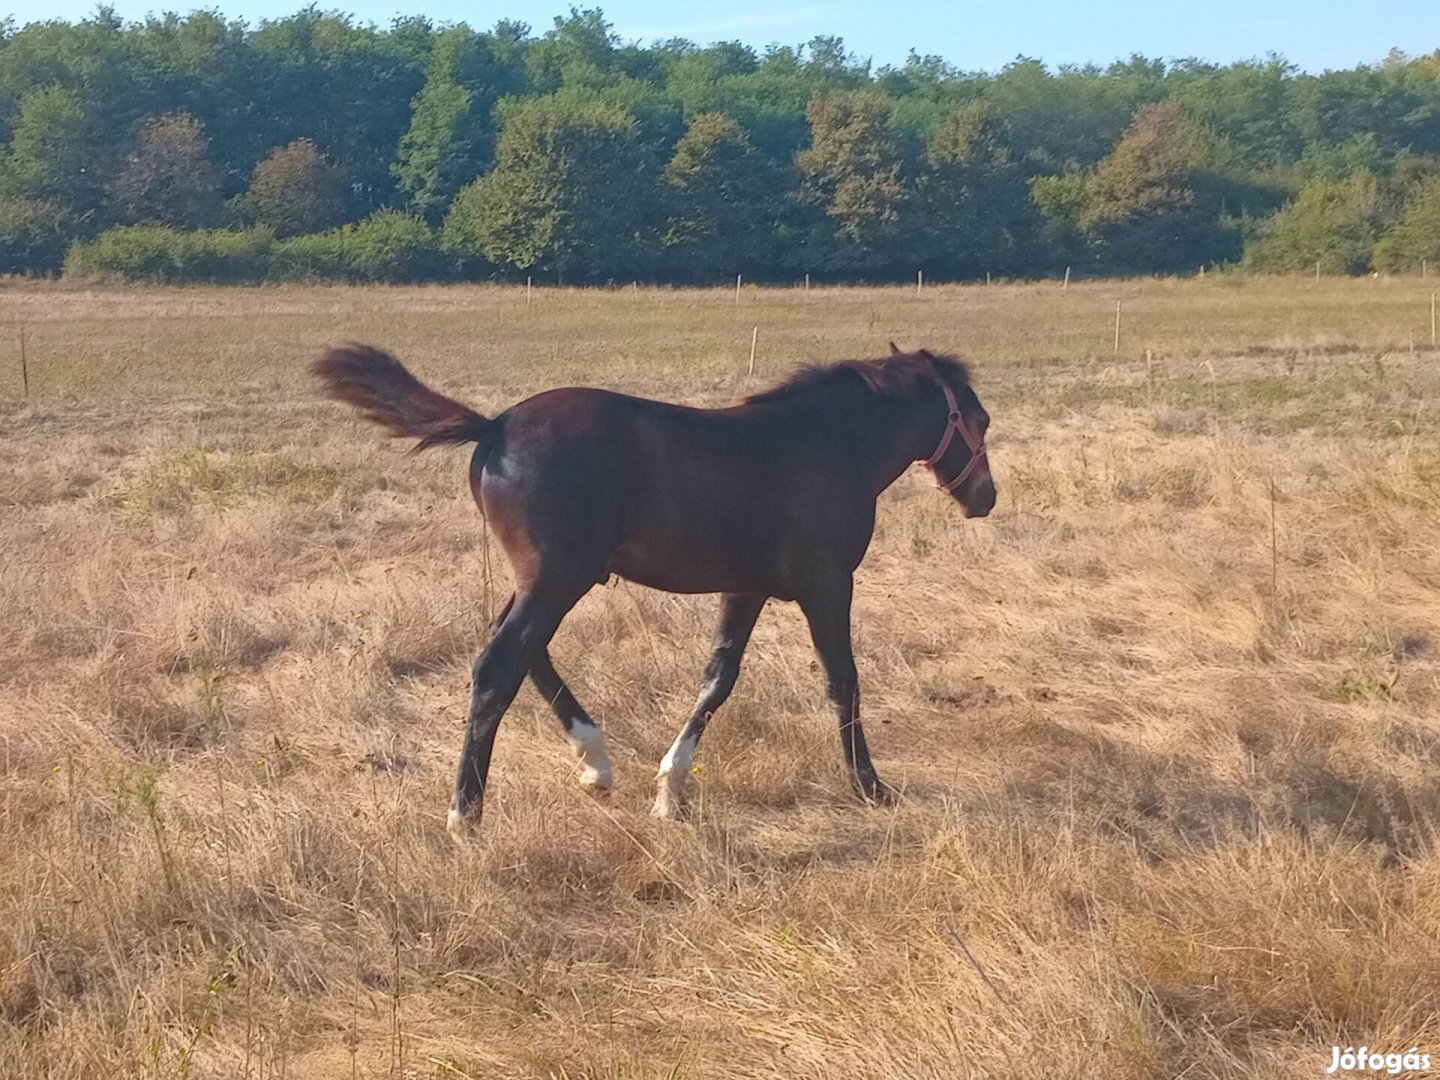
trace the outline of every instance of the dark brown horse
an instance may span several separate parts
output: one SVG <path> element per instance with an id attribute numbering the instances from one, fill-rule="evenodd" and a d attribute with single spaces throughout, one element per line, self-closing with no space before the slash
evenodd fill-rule
<path id="1" fill-rule="evenodd" d="M 354 405 L 394 434 L 419 438 L 418 448 L 474 442 L 469 486 L 514 568 L 515 590 L 473 671 L 472 702 L 447 826 L 458 840 L 479 816 L 497 727 L 527 674 L 556 713 L 583 765 L 582 783 L 603 791 L 612 781 L 603 733 L 581 707 L 552 666 L 547 646 L 565 615 L 588 590 L 612 575 L 671 592 L 723 594 L 713 653 L 697 703 L 660 765 L 654 814 L 669 818 L 681 811 L 690 764 L 706 723 L 731 693 L 751 631 L 768 597 L 797 601 L 807 619 L 838 719 L 845 763 L 852 787 L 867 801 L 887 802 L 893 794 L 877 777 L 863 734 L 850 629 L 852 575 L 871 541 L 877 496 L 916 460 L 926 463 L 969 518 L 988 514 L 997 498 L 983 444 L 989 420 L 960 361 L 922 351 L 879 359 L 800 369 L 783 383 L 725 409 L 696 409 L 580 387 L 536 394 L 490 420 L 420 384 L 396 359 L 376 349 L 349 344 L 324 353 L 313 368 L 329 396 Z"/>

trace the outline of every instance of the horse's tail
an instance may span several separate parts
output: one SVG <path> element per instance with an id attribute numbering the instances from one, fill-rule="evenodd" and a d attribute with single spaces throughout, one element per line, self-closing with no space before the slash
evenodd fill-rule
<path id="1" fill-rule="evenodd" d="M 396 358 L 381 350 L 357 344 L 345 344 L 328 349 L 310 368 L 327 396 L 357 407 L 366 417 L 398 436 L 412 436 L 420 440 L 414 449 L 418 451 L 432 446 L 473 442 L 488 450 L 495 437 L 497 425 L 469 408 L 424 386 Z"/>

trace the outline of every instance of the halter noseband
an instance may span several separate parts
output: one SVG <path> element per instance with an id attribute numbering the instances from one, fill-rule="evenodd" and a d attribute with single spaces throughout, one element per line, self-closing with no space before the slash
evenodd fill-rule
<path id="1" fill-rule="evenodd" d="M 971 452 L 970 459 L 961 472 L 948 482 L 940 482 L 937 474 L 937 486 L 941 491 L 950 492 L 966 480 L 986 457 L 987 451 L 983 439 L 973 434 L 960 411 L 953 391 L 947 383 L 941 381 L 940 386 L 945 396 L 948 409 L 946 427 L 936 450 L 923 464 L 928 467 L 936 465 L 947 451 L 957 431 Z"/>

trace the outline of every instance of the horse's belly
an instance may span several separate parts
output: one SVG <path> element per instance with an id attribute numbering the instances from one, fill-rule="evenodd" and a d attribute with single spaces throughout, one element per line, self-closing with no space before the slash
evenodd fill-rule
<path id="1" fill-rule="evenodd" d="M 714 593 L 721 592 L 774 594 L 777 586 L 763 560 L 747 560 L 733 552 L 719 552 L 707 549 L 707 545 L 631 541 L 622 545 L 611 559 L 609 570 L 623 578 L 645 586 L 675 593 Z"/>

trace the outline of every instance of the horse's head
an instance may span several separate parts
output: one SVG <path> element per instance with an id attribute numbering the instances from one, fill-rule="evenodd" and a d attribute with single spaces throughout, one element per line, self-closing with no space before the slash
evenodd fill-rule
<path id="1" fill-rule="evenodd" d="M 960 362 L 921 350 L 916 355 L 929 361 L 935 377 L 935 389 L 921 392 L 927 397 L 922 409 L 926 431 L 936 430 L 933 452 L 921 461 L 934 472 L 939 489 L 947 492 L 963 507 L 966 517 L 985 517 L 993 509 L 996 499 L 996 488 L 990 471 L 985 441 L 990 419 L 970 384 L 967 370 Z M 890 347 L 893 355 L 902 355 L 893 343 Z"/>

